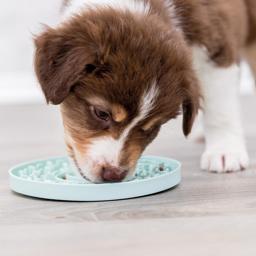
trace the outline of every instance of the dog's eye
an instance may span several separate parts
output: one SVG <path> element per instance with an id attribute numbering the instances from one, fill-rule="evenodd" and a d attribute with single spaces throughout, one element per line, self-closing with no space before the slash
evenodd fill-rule
<path id="1" fill-rule="evenodd" d="M 92 111 L 94 115 L 96 118 L 101 120 L 107 122 L 109 121 L 111 117 L 110 113 L 102 110 L 96 107 L 92 107 Z"/>

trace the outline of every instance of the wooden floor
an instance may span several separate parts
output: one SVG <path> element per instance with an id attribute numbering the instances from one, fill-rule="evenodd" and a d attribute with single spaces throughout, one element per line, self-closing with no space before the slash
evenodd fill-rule
<path id="1" fill-rule="evenodd" d="M 168 156 L 176 158 L 183 162 L 183 179 L 181 185 L 172 190 L 151 196 L 123 201 L 83 203 L 58 202 L 28 198 L 11 192 L 9 188 L 7 171 L 14 164 L 33 159 L 64 154 L 61 123 L 56 108 L 38 105 L 30 106 L 0 106 L 0 256 L 43 256 L 59 255 L 63 256 L 126 255 L 161 255 L 218 256 L 223 255 L 256 256 L 256 101 L 254 97 L 243 98 L 243 108 L 247 139 L 252 162 L 251 168 L 247 171 L 234 174 L 219 175 L 202 172 L 199 168 L 199 158 L 204 146 L 184 140 L 180 129 L 180 122 L 171 123 L 164 127 L 159 137 L 146 153 Z"/>

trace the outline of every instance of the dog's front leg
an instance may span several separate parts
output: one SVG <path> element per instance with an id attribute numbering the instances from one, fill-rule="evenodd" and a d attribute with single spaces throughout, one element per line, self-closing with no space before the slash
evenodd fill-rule
<path id="1" fill-rule="evenodd" d="M 196 48 L 194 52 L 195 62 L 195 66 L 201 83 L 204 100 L 203 101 L 204 123 L 206 144 L 206 148 L 201 159 L 201 169 L 217 172 L 225 172 L 238 171 L 247 168 L 249 164 L 249 160 L 244 138 L 240 115 L 239 89 L 240 81 L 240 65 L 234 64 L 227 68 L 219 67 L 217 65 L 210 61 L 205 50 Z"/>

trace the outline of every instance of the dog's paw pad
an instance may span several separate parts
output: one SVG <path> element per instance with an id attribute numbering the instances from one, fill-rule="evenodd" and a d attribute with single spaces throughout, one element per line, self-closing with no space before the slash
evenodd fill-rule
<path id="1" fill-rule="evenodd" d="M 238 152 L 224 151 L 221 152 L 207 151 L 202 155 L 201 162 L 201 167 L 202 169 L 207 171 L 220 173 L 231 172 L 235 172 L 240 171 L 246 169 L 249 165 L 249 158 L 247 153 L 246 150 Z"/>

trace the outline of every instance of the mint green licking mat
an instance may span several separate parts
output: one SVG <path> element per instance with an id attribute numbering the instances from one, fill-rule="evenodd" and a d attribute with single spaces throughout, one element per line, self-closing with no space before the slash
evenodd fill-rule
<path id="1" fill-rule="evenodd" d="M 24 163 L 14 167 L 9 172 L 11 189 L 16 192 L 28 196 L 46 199 L 70 201 L 100 201 L 124 199 L 138 197 L 152 194 L 169 189 L 179 184 L 181 179 L 181 172 L 180 174 L 181 165 L 178 161 L 168 158 L 152 156 L 142 156 L 138 162 L 136 169 L 136 174 L 133 180 L 119 183 L 110 183 L 94 184 L 77 176 L 72 168 L 67 157 L 62 157 L 52 158 Z"/>

